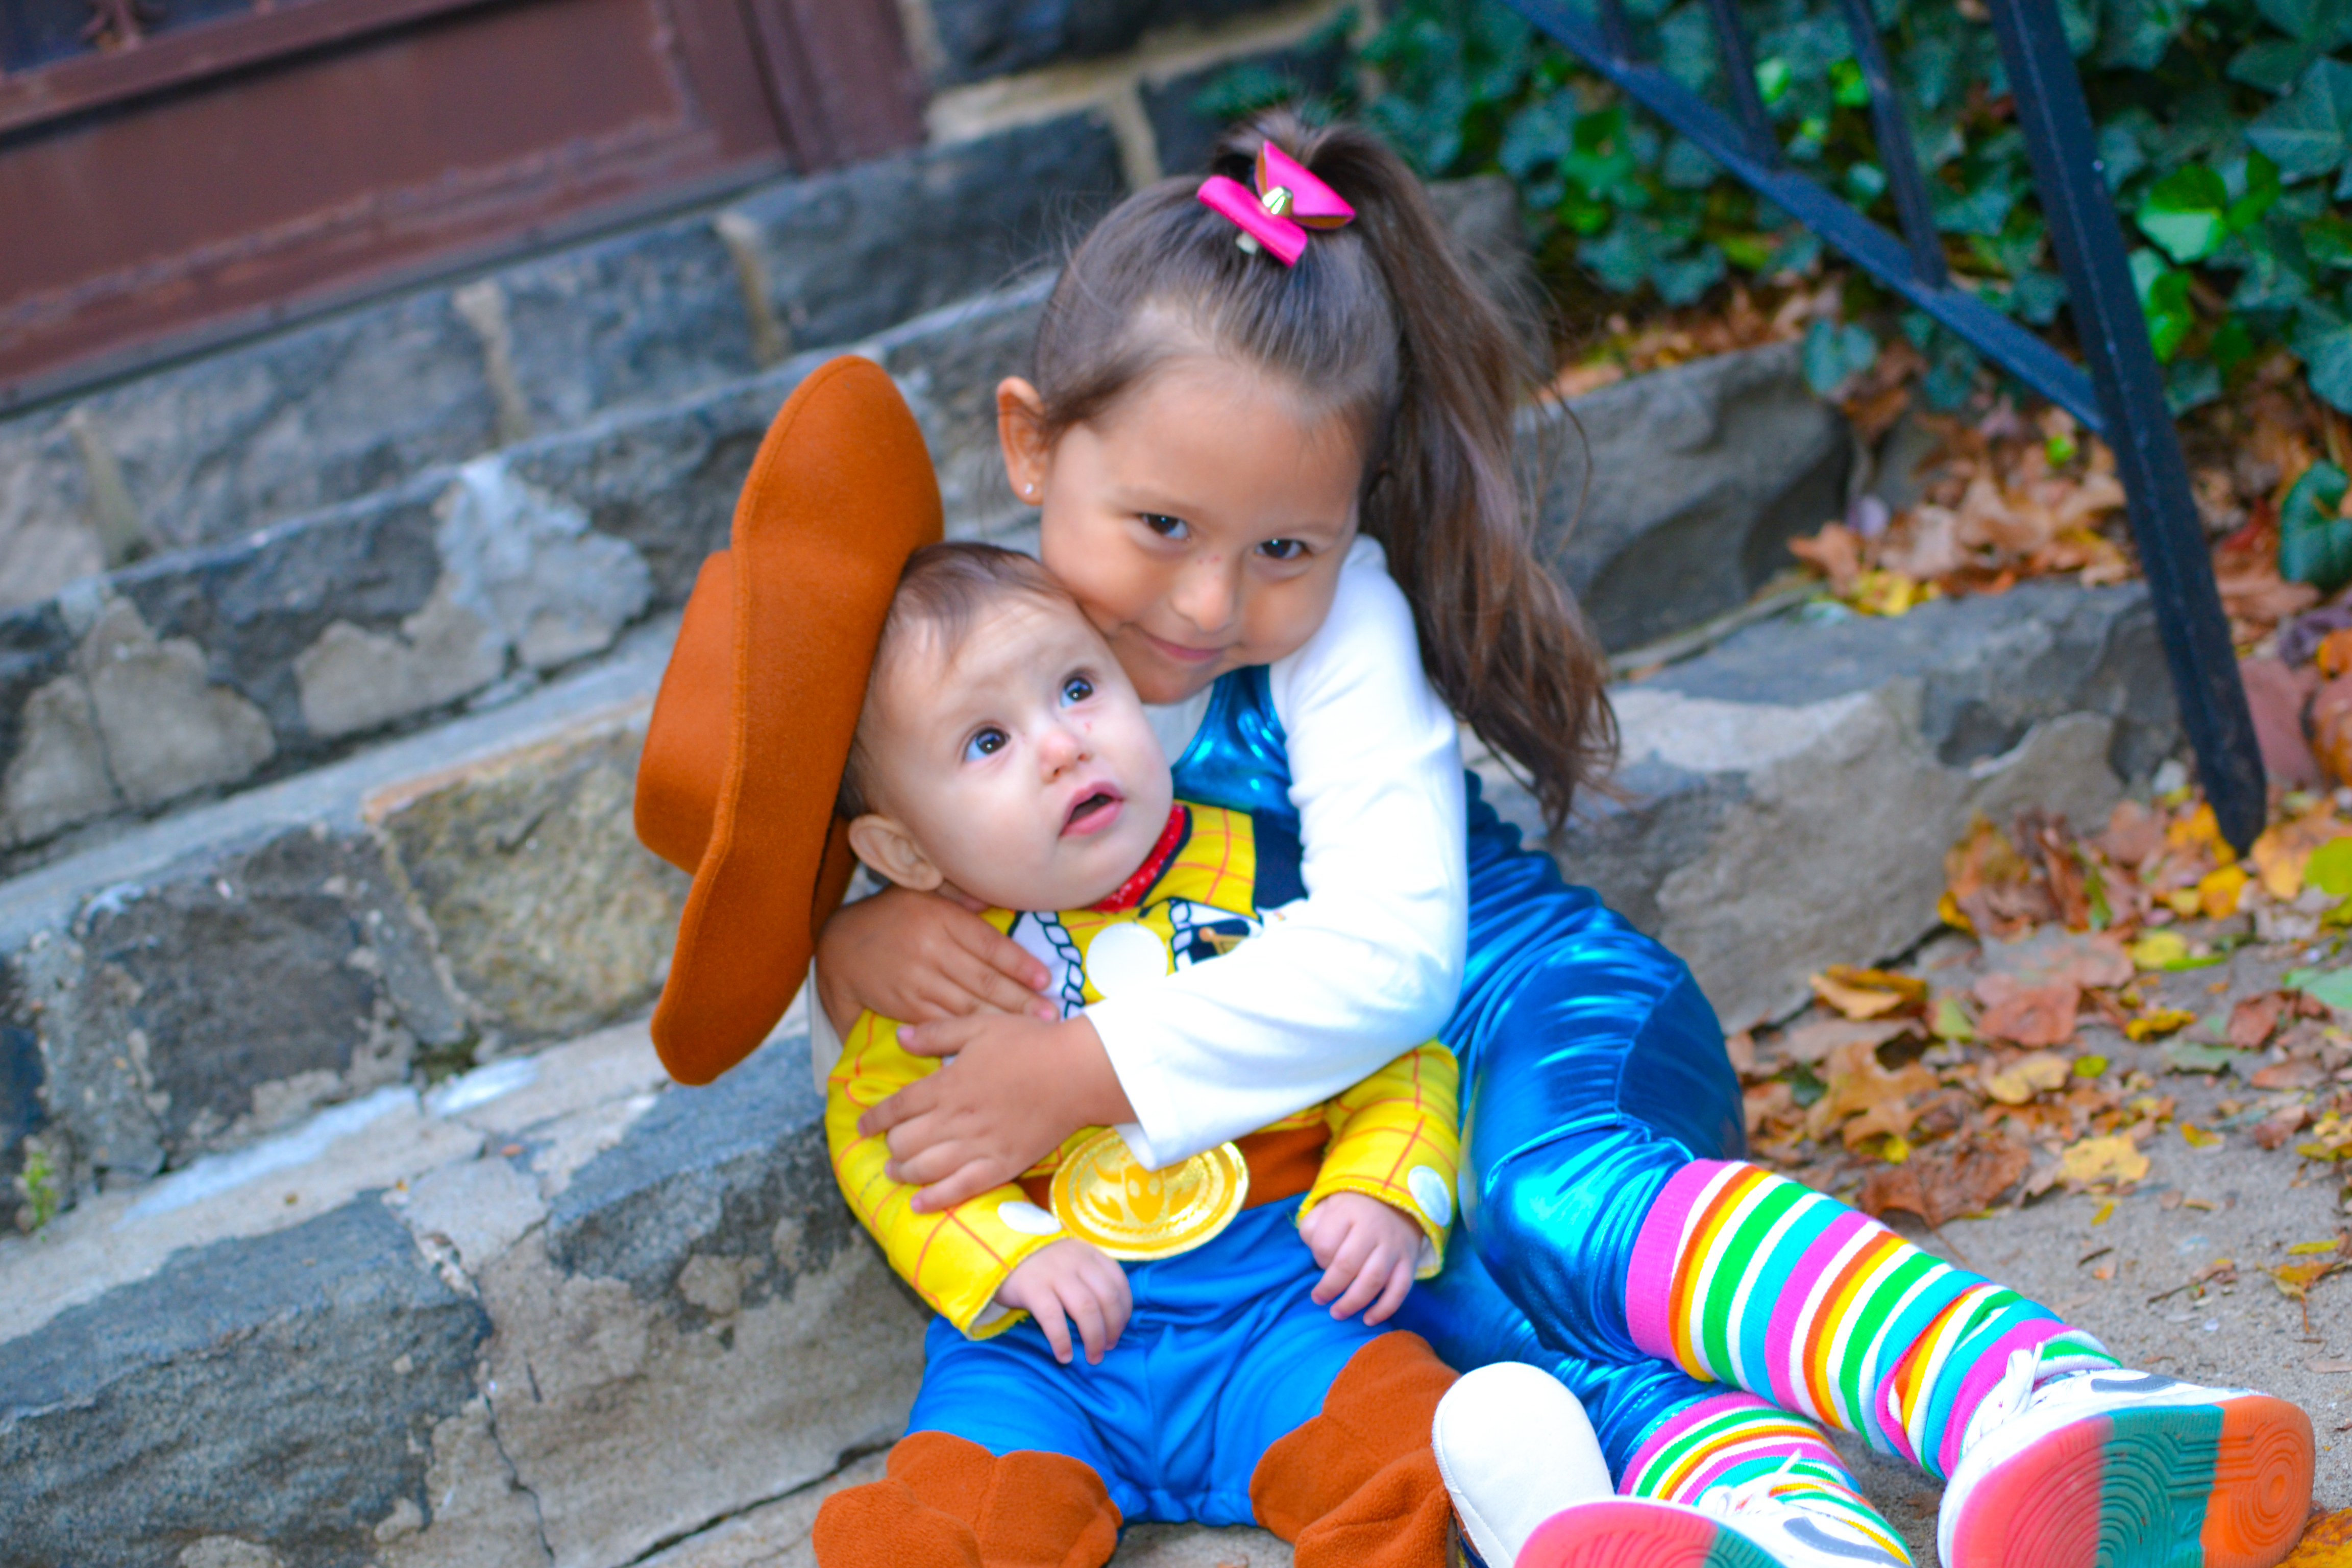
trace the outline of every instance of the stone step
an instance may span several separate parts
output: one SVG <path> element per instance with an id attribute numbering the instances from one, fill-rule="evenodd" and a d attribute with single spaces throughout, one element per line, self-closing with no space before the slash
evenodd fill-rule
<path id="1" fill-rule="evenodd" d="M 1890 958 L 1937 928 L 1945 853 L 1979 812 L 2003 823 L 2024 805 L 2061 812 L 2081 826 L 2102 822 L 2127 785 L 2143 783 L 2182 745 L 2177 714 L 2144 584 L 2089 589 L 2057 582 L 2029 582 L 1999 595 L 1933 602 L 1894 620 L 1861 616 L 1827 603 L 1747 626 L 1704 653 L 1612 689 L 1623 742 L 1619 799 L 1591 798 L 1554 847 L 1563 870 L 1686 960 L 1728 1029 L 1787 1016 L 1808 999 L 1808 977 L 1826 964 Z M 1473 758 L 1502 815 L 1532 834 L 1541 827 L 1532 797 L 1489 756 Z"/>
<path id="2" fill-rule="evenodd" d="M 1004 285 L 1127 188 L 1120 151 L 1103 114 L 1089 110 L 752 190 L 730 200 L 500 268 L 471 281 L 407 292 L 0 421 L 0 608 L 37 602 L 135 547 L 161 552 L 215 545 L 533 437 L 559 434 L 620 409 L 657 405 L 777 366 L 799 351 L 857 342 L 914 317 Z"/>
<path id="3" fill-rule="evenodd" d="M 80 848 L 146 816 L 300 773 L 378 739 L 510 697 L 609 649 L 631 626 L 682 605 L 704 555 L 724 542 L 737 492 L 767 421 L 803 374 L 832 351 L 819 351 L 669 404 L 614 413 L 232 541 L 147 560 L 0 618 L 0 865 L 17 870 Z M 1522 444 L 1544 489 L 1545 550 L 1612 647 L 1628 647 L 1736 605 L 1782 563 L 1782 542 L 1842 510 L 1850 442 L 1843 419 L 1805 387 L 1795 344 L 1780 344 L 1637 377 L 1526 418 Z M 1029 515 L 1005 487 L 994 437 L 993 386 L 1024 363 L 1045 279 L 919 316 L 859 345 L 898 378 L 932 447 L 952 533 L 1021 542 Z M 1470 233 L 1489 223 L 1464 205 Z"/>
<path id="4" fill-rule="evenodd" d="M 16 883 L 0 915 L 16 1074 L 34 1074 L 37 1149 L 139 1148 L 38 1234 L 0 1243 L 0 1568 L 84 1561 L 172 1568 L 341 1563 L 700 1568 L 802 1560 L 814 1504 L 898 1428 L 919 1370 L 920 1321 L 833 1193 L 803 1025 L 790 1016 L 763 1051 L 709 1089 L 669 1087 L 637 1020 L 580 1033 L 601 1014 L 644 1007 L 679 886 L 627 839 L 629 764 L 663 647 L 649 632 L 609 665 L 515 704 L 181 817 Z M 2092 818 L 2177 742 L 2143 590 L 2028 584 L 2000 597 L 1930 605 L 1897 621 L 1784 616 L 1619 689 L 1627 794 L 1563 837 L 1561 863 L 1686 955 L 1731 1025 L 1785 1013 L 1818 964 L 1892 954 L 1933 928 L 1943 850 L 1971 813 L 2033 804 Z M 1203 1564 L 1262 1548 L 1259 1538 L 1164 1531 L 1130 1542 L 1131 1561 Z M 466 1031 L 492 1059 L 428 1084 L 421 1053 Z M 1526 818 L 1532 804 L 1481 757 L 1507 812 Z"/>

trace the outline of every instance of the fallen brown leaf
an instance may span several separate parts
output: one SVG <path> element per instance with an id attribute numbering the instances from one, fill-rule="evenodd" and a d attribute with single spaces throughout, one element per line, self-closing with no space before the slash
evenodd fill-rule
<path id="1" fill-rule="evenodd" d="M 2274 992 L 2239 1000 L 2233 1007 L 2226 1026 L 2226 1039 L 2234 1049 L 2255 1050 L 2267 1042 L 2275 1029 L 2285 1000 L 2280 994 Z"/>
<path id="2" fill-rule="evenodd" d="M 1815 1020 L 1791 1029 L 1778 1042 L 1779 1054 L 1789 1060 L 1811 1064 L 1820 1062 L 1839 1047 L 1858 1041 L 1865 1041 L 1874 1048 L 1897 1037 L 1916 1032 L 1917 1025 L 1911 1019 L 1852 1020 L 1841 1016 Z"/>
<path id="3" fill-rule="evenodd" d="M 2070 981 L 2058 981 L 2041 985 L 2025 985 L 2008 974 L 1995 973 L 1980 977 L 1972 989 L 1985 1007 L 1976 1025 L 1980 1035 L 2032 1049 L 2053 1047 L 2071 1040 L 2075 1031 L 2081 988 Z"/>
<path id="4" fill-rule="evenodd" d="M 1880 1166 L 1866 1179 L 1856 1205 L 1874 1216 L 1895 1208 L 1916 1214 L 1931 1226 L 1986 1209 L 2024 1177 L 2032 1163 L 2031 1152 L 2022 1144 L 1996 1133 L 1976 1133 L 1916 1152 L 1904 1164 Z"/>

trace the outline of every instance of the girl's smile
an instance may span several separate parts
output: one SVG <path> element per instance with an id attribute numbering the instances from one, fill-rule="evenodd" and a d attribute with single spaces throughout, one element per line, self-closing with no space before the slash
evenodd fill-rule
<path id="1" fill-rule="evenodd" d="M 1014 489 L 1042 505 L 1041 555 L 1103 635 L 1143 700 L 1156 705 L 1183 700 L 1234 668 L 1271 663 L 1297 649 L 1325 619 L 1354 532 L 1364 459 L 1361 437 L 1350 420 L 1319 411 L 1280 379 L 1202 351 L 1173 358 L 1097 417 L 1046 438 L 1038 393 L 1027 381 L 1012 377 L 999 386 L 1000 437 Z"/>

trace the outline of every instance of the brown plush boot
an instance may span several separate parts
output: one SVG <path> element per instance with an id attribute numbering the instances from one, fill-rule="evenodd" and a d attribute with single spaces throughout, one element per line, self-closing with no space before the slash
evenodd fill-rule
<path id="1" fill-rule="evenodd" d="M 1417 1334 L 1391 1331 L 1359 1350 L 1335 1381 L 1318 1415 L 1271 1446 L 1253 1475 L 1251 1493 L 1255 1512 L 1266 1528 L 1295 1545 L 1300 1568 L 1436 1568 L 1443 1563 L 1449 1501 L 1429 1446 L 1436 1405 L 1456 1377 Z"/>
<path id="2" fill-rule="evenodd" d="M 976 1444 L 940 1432 L 912 1434 L 892 1448 L 886 1479 L 839 1491 L 821 1507 L 812 1537 L 821 1568 L 1101 1568 L 1115 1549 L 1120 1515 L 1097 1474 L 1082 1462 L 1056 1454 L 1024 1450 L 999 1458 Z"/>
<path id="3" fill-rule="evenodd" d="M 1385 1466 L 1337 1508 L 1300 1531 L 1295 1542 L 1295 1568 L 1438 1568 L 1444 1561 L 1452 1503 L 1431 1447 L 1424 1447 Z"/>

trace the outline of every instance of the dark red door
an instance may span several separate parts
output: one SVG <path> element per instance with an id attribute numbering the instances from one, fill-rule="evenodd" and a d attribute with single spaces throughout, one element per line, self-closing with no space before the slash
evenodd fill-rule
<path id="1" fill-rule="evenodd" d="M 909 143 L 920 136 L 918 97 L 890 0 L 0 0 L 0 403 L 506 248 L 786 170 L 821 167 Z"/>

